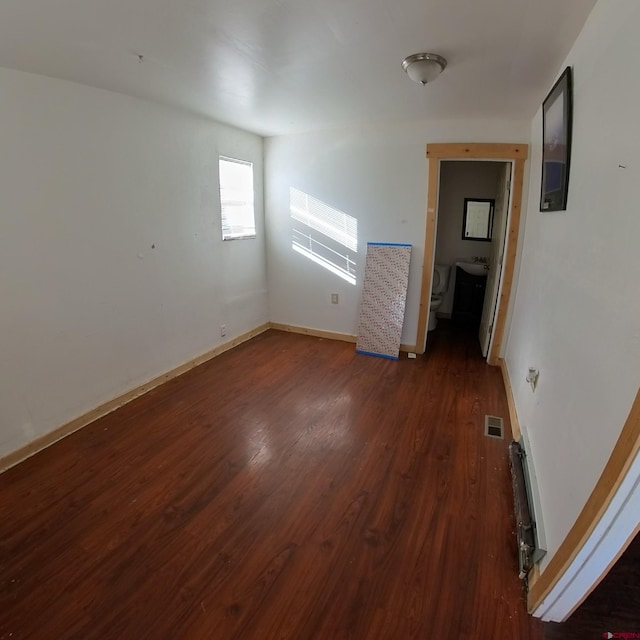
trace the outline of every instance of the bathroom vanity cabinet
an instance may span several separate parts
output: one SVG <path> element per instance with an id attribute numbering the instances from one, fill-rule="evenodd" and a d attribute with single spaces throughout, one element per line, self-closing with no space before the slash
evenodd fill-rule
<path id="1" fill-rule="evenodd" d="M 469 274 L 459 267 L 456 267 L 456 275 L 452 313 L 452 322 L 460 326 L 466 326 L 471 328 L 475 328 L 479 327 L 482 315 L 487 278 L 486 274 L 481 276 Z"/>

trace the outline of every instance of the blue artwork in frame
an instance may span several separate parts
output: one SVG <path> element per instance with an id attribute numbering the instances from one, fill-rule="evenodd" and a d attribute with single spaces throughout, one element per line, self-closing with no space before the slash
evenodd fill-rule
<path id="1" fill-rule="evenodd" d="M 542 174 L 541 188 L 540 211 L 557 211 L 566 210 L 570 161 L 572 125 L 572 68 L 568 66 L 553 87 L 544 101 L 542 109 L 543 125 Z"/>

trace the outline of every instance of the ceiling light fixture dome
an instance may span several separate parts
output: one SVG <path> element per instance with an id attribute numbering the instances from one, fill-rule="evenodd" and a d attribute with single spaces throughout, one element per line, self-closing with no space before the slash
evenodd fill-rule
<path id="1" fill-rule="evenodd" d="M 437 54 L 431 53 L 419 53 L 408 56 L 404 59 L 402 65 L 407 74 L 411 79 L 424 85 L 434 81 L 447 66 L 447 62 L 445 58 Z"/>

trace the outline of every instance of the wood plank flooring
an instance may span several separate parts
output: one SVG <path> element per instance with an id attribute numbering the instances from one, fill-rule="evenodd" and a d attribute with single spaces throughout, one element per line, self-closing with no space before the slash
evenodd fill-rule
<path id="1" fill-rule="evenodd" d="M 542 624 L 526 615 L 522 583 L 518 580 L 507 442 L 483 436 L 484 414 L 502 415 L 509 430 L 508 412 L 500 372 L 482 362 L 476 338 L 455 335 L 445 329 L 430 335 L 429 353 L 415 360 L 390 361 L 356 354 L 352 344 L 271 331 L 154 390 L 0 476 L 0 638 L 93 639 L 351 639 L 511 638 L 541 640 Z"/>

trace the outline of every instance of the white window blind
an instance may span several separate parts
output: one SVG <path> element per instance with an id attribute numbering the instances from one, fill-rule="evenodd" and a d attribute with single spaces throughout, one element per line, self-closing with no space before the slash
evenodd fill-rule
<path id="1" fill-rule="evenodd" d="M 220 156 L 219 161 L 219 174 L 222 230 L 223 240 L 250 238 L 256 237 L 254 205 L 253 176 L 253 163 Z"/>

